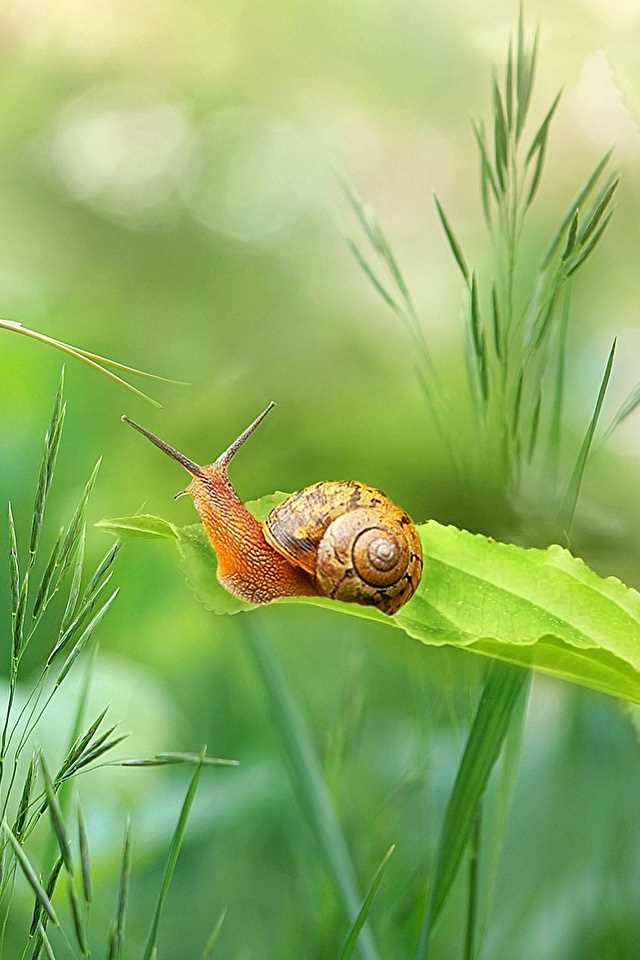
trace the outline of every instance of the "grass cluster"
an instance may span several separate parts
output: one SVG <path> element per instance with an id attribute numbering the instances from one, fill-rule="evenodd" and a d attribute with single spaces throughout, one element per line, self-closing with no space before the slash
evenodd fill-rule
<path id="1" fill-rule="evenodd" d="M 114 543 L 91 571 L 85 568 L 86 511 L 101 461 L 94 466 L 69 522 L 58 533 L 47 553 L 42 547 L 47 538 L 46 514 L 66 414 L 62 375 L 45 439 L 28 541 L 20 551 L 11 504 L 8 511 L 10 597 L 8 690 L 0 737 L 0 957 L 4 955 L 5 931 L 21 921 L 16 886 L 24 881 L 31 888 L 34 904 L 31 919 L 24 932 L 23 960 L 58 956 L 91 957 L 93 941 L 98 939 L 100 954 L 112 960 L 126 956 L 125 927 L 132 856 L 132 838 L 129 823 L 125 828 L 119 889 L 113 924 L 106 936 L 95 937 L 90 928 L 91 906 L 95 893 L 91 865 L 90 843 L 76 787 L 79 778 L 104 765 L 137 767 L 184 765 L 194 769 L 170 845 L 162 881 L 143 956 L 147 960 L 157 957 L 161 916 L 184 837 L 190 812 L 203 767 L 236 765 L 234 761 L 209 757 L 205 747 L 199 754 L 168 752 L 141 758 L 115 758 L 112 753 L 126 738 L 115 725 L 106 723 L 107 707 L 88 723 L 85 718 L 87 696 L 96 652 L 96 631 L 119 593 L 111 581 L 120 544 Z M 61 761 L 54 769 L 41 749 L 34 748 L 53 699 L 63 695 L 70 673 L 81 669 L 84 676 L 72 726 Z M 28 671 L 35 679 L 24 679 L 25 655 L 38 634 L 38 649 L 43 651 L 39 666 Z M 219 919 L 203 956 L 211 957 L 222 925 Z"/>
<path id="2" fill-rule="evenodd" d="M 460 478 L 470 477 L 478 463 L 494 463 L 498 488 L 516 508 L 527 490 L 536 489 L 556 539 L 569 536 L 583 480 L 613 366 L 616 344 L 614 339 L 603 367 L 602 382 L 571 470 L 563 477 L 561 449 L 570 438 L 564 413 L 569 330 L 573 287 L 583 268 L 600 243 L 611 220 L 619 179 L 617 172 L 606 173 L 611 150 L 600 159 L 572 200 L 538 259 L 533 276 L 523 265 L 523 245 L 532 207 L 539 192 L 552 124 L 561 99 L 561 90 L 554 98 L 538 127 L 530 134 L 528 122 L 536 72 L 539 33 L 528 44 L 521 10 L 515 42 L 509 42 L 504 71 L 493 76 L 490 122 L 472 121 L 472 130 L 478 154 L 482 208 L 493 256 L 493 270 L 482 274 L 472 267 L 441 200 L 435 197 L 436 210 L 465 289 L 466 361 L 470 403 L 468 419 L 473 425 L 474 444 L 456 442 L 448 414 L 453 405 L 419 318 L 409 286 L 390 243 L 371 208 L 363 202 L 351 185 L 343 181 L 344 190 L 362 233 L 366 245 L 350 238 L 348 244 L 373 287 L 404 325 L 415 347 L 416 369 L 434 424 Z M 640 404 L 640 385 L 625 399 L 602 434 L 606 439 Z"/>

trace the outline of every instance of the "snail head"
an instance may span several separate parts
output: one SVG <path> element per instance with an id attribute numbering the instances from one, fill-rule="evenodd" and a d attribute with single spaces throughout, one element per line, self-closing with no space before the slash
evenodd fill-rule
<path id="1" fill-rule="evenodd" d="M 218 480 L 226 481 L 228 465 L 242 445 L 255 431 L 262 421 L 273 408 L 275 404 L 272 400 L 265 409 L 255 419 L 226 449 L 213 463 L 206 465 L 200 465 L 195 462 L 156 435 L 125 415 L 121 419 L 144 436 L 166 454 L 179 463 L 193 478 L 190 484 L 183 490 L 176 494 L 175 499 L 185 495 L 193 495 L 198 481 L 202 482 L 208 486 Z"/>

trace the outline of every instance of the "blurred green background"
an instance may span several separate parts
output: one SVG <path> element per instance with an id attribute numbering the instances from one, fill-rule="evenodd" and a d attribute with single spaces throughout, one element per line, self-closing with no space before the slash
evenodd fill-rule
<path id="1" fill-rule="evenodd" d="M 154 387 L 165 408 L 156 411 L 73 362 L 67 366 L 68 415 L 49 520 L 51 532 L 71 507 L 96 457 L 105 455 L 91 510 L 92 520 L 146 510 L 180 523 L 194 520 L 191 503 L 170 499 L 184 482 L 177 468 L 119 422 L 126 411 L 201 462 L 213 459 L 270 398 L 279 408 L 233 464 L 233 479 L 244 498 L 325 479 L 358 478 L 379 485 L 415 515 L 509 536 L 502 504 L 484 496 L 493 472 L 489 462 L 460 489 L 434 436 L 415 373 L 410 341 L 363 279 L 343 240 L 353 225 L 329 169 L 337 163 L 374 205 L 403 263 L 442 376 L 454 384 L 463 376 L 461 286 L 430 200 L 437 190 L 470 257 L 481 266 L 488 260 L 469 119 L 487 111 L 492 65 L 501 64 L 518 7 L 506 2 L 205 3 L 31 2 L 4 3 L 0 16 L 0 315 L 145 369 L 192 382 L 191 388 Z M 223 905 L 229 909 L 219 949 L 221 958 L 333 958 L 346 929 L 324 861 L 293 794 L 266 699 L 247 652 L 240 618 L 215 618 L 194 603 L 168 548 L 128 545 L 117 564 L 121 596 L 101 630 L 101 656 L 91 696 L 132 732 L 131 753 L 200 748 L 241 760 L 240 769 L 213 771 L 203 782 L 163 924 L 163 957 L 196 957 Z M 311 726 L 363 887 L 391 842 L 399 843 L 372 919 L 384 958 L 413 956 L 437 830 L 485 663 L 445 650 L 430 651 L 396 632 L 310 609 L 283 608 L 258 614 Z M 627 720 L 608 699 L 536 678 L 529 710 L 523 756 L 483 957 L 493 960 L 602 960 L 639 956 L 638 742 Z M 639 215 L 640 14 L 632 0 L 529 3 L 528 16 L 542 22 L 540 70 L 532 111 L 540 119 L 559 86 L 565 87 L 528 240 L 534 258 L 599 156 L 613 143 L 623 177 L 614 224 L 577 284 L 568 414 L 577 442 L 588 420 L 612 334 L 621 343 L 608 404 L 612 409 L 640 377 L 636 250 Z M 111 916 L 125 810 L 132 810 L 135 835 L 131 944 L 143 944 L 167 840 L 186 783 L 179 773 L 104 770 L 81 785 L 101 888 L 96 930 Z M 61 365 L 55 353 L 0 330 L 0 502 L 12 499 L 20 533 L 27 536 L 40 446 Z M 640 419 L 637 415 L 592 460 L 571 545 L 596 568 L 640 586 Z M 436 958 L 459 957 L 463 923 L 454 901 L 433 944 Z M 57 705 L 52 744 L 70 724 L 72 695 Z M 462 402 L 450 414 L 461 443 L 473 443 Z M 90 556 L 99 557 L 107 540 L 96 530 L 89 538 Z M 1 579 L 0 600 L 7 610 L 7 582 Z"/>

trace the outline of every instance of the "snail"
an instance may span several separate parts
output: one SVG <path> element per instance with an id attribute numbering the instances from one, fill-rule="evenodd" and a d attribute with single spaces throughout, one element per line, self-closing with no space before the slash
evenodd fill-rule
<path id="1" fill-rule="evenodd" d="M 175 496 L 190 495 L 218 559 L 217 577 L 223 586 L 232 594 L 255 605 L 290 596 L 319 596 L 374 606 L 388 615 L 394 614 L 416 591 L 422 572 L 422 551 L 418 531 L 408 515 L 376 488 L 356 481 L 321 481 L 294 493 L 272 510 L 261 525 L 241 502 L 228 478 L 229 462 L 274 406 L 272 402 L 212 464 L 201 466 L 128 417 L 121 418 L 180 464 L 192 477 L 188 487 Z"/>

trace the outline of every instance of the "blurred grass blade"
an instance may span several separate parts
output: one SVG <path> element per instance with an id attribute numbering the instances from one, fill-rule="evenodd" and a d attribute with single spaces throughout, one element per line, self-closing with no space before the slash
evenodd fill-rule
<path id="1" fill-rule="evenodd" d="M 62 858 L 59 857 L 51 870 L 47 881 L 46 890 L 46 896 L 52 901 L 56 886 L 63 864 Z M 43 908 L 38 898 L 36 897 L 30 929 L 30 935 L 33 935 L 40 921 L 45 927 L 49 919 L 48 915 L 42 913 Z"/>
<path id="2" fill-rule="evenodd" d="M 577 237 L 577 233 L 579 225 L 579 210 L 577 207 L 571 220 L 566 245 L 562 257 L 562 261 L 566 262 L 572 254 L 575 247 Z"/>
<path id="3" fill-rule="evenodd" d="M 161 407 L 160 403 L 110 370 L 106 364 L 145 376 L 150 376 L 145 373 L 97 356 L 81 349 L 26 327 L 16 321 L 0 319 L 0 328 L 35 340 L 60 351 L 84 363 L 123 387 L 130 392 L 157 407 Z M 154 375 L 152 379 L 163 379 Z"/>
<path id="4" fill-rule="evenodd" d="M 504 192 L 506 185 L 506 181 L 508 158 L 507 135 L 505 113 L 496 77 L 494 77 L 493 86 L 494 116 L 494 145 L 495 167 L 501 190 Z"/>
<path id="5" fill-rule="evenodd" d="M 39 472 L 36 495 L 32 517 L 29 552 L 31 566 L 35 562 L 41 533 L 48 496 L 53 478 L 58 451 L 61 439 L 65 413 L 65 407 L 63 403 L 64 379 L 64 366 L 61 372 L 60 379 L 50 423 L 45 435 L 44 444 L 44 450 Z"/>
<path id="6" fill-rule="evenodd" d="M 80 593 L 84 566 L 86 543 L 86 522 L 82 527 L 75 551 L 74 565 L 72 580 L 60 626 L 60 634 L 64 633 L 72 619 L 77 606 Z"/>
<path id="7" fill-rule="evenodd" d="M 77 809 L 78 841 L 80 856 L 83 895 L 87 904 L 91 903 L 92 897 L 91 868 L 90 850 L 84 817 L 80 803 L 78 802 Z"/>
<path id="8" fill-rule="evenodd" d="M 288 687 L 286 679 L 271 650 L 269 642 L 257 628 L 253 617 L 244 619 L 242 627 L 251 654 L 260 676 L 269 701 L 271 715 L 279 733 L 284 753 L 289 763 L 294 787 L 302 809 L 306 814 L 330 869 L 348 922 L 353 922 L 359 913 L 362 899 L 359 893 L 347 846 L 334 812 L 328 792 L 306 723 Z M 358 949 L 363 960 L 377 960 L 378 953 L 370 932 L 366 924 L 358 941 Z"/>
<path id="9" fill-rule="evenodd" d="M 11 605 L 12 631 L 16 616 L 19 602 L 20 586 L 20 578 L 17 543 L 15 525 L 11 503 L 9 501 L 8 508 L 9 552 L 9 562 Z"/>
<path id="10" fill-rule="evenodd" d="M 183 841 L 189 815 L 195 796 L 203 765 L 199 763 L 194 772 L 185 797 L 177 824 L 172 838 L 167 859 L 164 870 L 159 894 L 144 954 L 144 960 L 152 960 L 154 952 L 157 948 L 159 926 L 164 904 L 172 879 Z M 206 747 L 203 747 L 201 753 L 202 757 L 206 756 Z"/>
<path id="11" fill-rule="evenodd" d="M 469 271 L 461 248 L 450 225 L 443 209 L 437 196 L 434 193 L 434 200 L 440 220 L 448 240 L 451 251 L 466 282 L 469 283 Z"/>
<path id="12" fill-rule="evenodd" d="M 348 238 L 347 243 L 358 264 L 375 289 L 389 307 L 400 315 L 400 308 L 383 283 L 377 275 L 364 256 L 355 242 Z"/>
<path id="13" fill-rule="evenodd" d="M 35 782 L 36 774 L 36 767 L 35 754 L 31 758 L 27 772 L 23 783 L 23 787 L 18 805 L 13 831 L 17 840 L 21 842 L 21 836 L 25 823 L 30 804 L 32 791 Z"/>
<path id="14" fill-rule="evenodd" d="M 109 960 L 117 960 L 121 957 L 124 943 L 131 868 L 131 822 L 127 818 L 124 837 L 120 871 L 116 917 L 110 932 L 107 956 Z"/>
<path id="15" fill-rule="evenodd" d="M 448 802 L 440 835 L 434 875 L 416 960 L 427 960 L 431 934 L 450 891 L 471 833 L 480 801 L 508 730 L 513 710 L 527 677 L 526 671 L 496 663 L 490 666 L 487 677 Z"/>
<path id="16" fill-rule="evenodd" d="M 492 800 L 491 811 L 487 810 L 487 805 L 483 800 L 483 820 L 486 825 L 485 835 L 488 841 L 483 844 L 483 859 L 486 865 L 483 870 L 484 881 L 484 895 L 481 899 L 480 912 L 478 920 L 478 935 L 475 955 L 480 958 L 484 937 L 487 930 L 495 892 L 500 855 L 506 830 L 506 823 L 513 794 L 520 761 L 529 694 L 531 686 L 532 674 L 528 673 L 513 711 L 505 741 L 497 777 L 497 788 Z"/>
<path id="17" fill-rule="evenodd" d="M 26 855 L 21 845 L 15 837 L 5 819 L 2 823 L 2 827 L 4 831 L 18 863 L 25 878 L 31 887 L 38 902 L 41 907 L 47 914 L 53 923 L 58 927 L 59 921 L 50 900 L 40 882 L 36 873 Z"/>
<path id="18" fill-rule="evenodd" d="M 578 243 L 583 246 L 596 229 L 611 201 L 619 185 L 620 181 L 620 177 L 614 177 L 611 183 L 605 187 L 596 201 L 578 237 Z"/>
<path id="19" fill-rule="evenodd" d="M 221 913 L 214 927 L 205 947 L 202 960 L 212 960 L 216 946 L 219 940 L 227 912 L 226 906 Z"/>
<path id="20" fill-rule="evenodd" d="M 604 155 L 598 163 L 582 189 L 581 189 L 568 210 L 560 226 L 543 257 L 542 264 L 542 270 L 547 268 L 561 241 L 565 231 L 574 217 L 577 210 L 582 207 L 586 199 L 590 194 L 601 175 L 612 153 L 611 148 Z"/>
<path id="21" fill-rule="evenodd" d="M 526 156 L 526 164 L 530 162 L 536 152 L 541 150 L 546 142 L 551 121 L 556 110 L 562 94 L 562 90 L 559 90 L 533 139 Z"/>
<path id="22" fill-rule="evenodd" d="M 593 235 L 590 240 L 575 257 L 572 263 L 568 265 L 567 272 L 567 277 L 570 277 L 587 259 L 596 247 L 607 227 L 613 214 L 613 209 L 606 214 L 606 215 Z"/>
<path id="23" fill-rule="evenodd" d="M 348 934 L 342 951 L 340 955 L 340 960 L 351 960 L 361 931 L 368 917 L 371 907 L 382 882 L 387 865 L 396 848 L 396 844 L 392 844 L 381 861 L 374 875 L 360 910 Z"/>
<path id="24" fill-rule="evenodd" d="M 69 875 L 67 884 L 69 903 L 75 935 L 83 957 L 88 957 L 88 946 L 83 917 L 81 908 L 75 888 L 73 878 Z"/>
<path id="25" fill-rule="evenodd" d="M 618 426 L 631 415 L 633 414 L 640 404 L 640 384 L 639 382 L 628 395 L 620 406 L 606 430 L 603 437 L 603 441 L 609 438 Z"/>
<path id="26" fill-rule="evenodd" d="M 590 421 L 578 455 L 574 469 L 565 494 L 560 514 L 560 522 L 564 531 L 568 533 L 571 528 L 588 459 L 607 389 L 613 365 L 617 341 L 614 339 L 608 357 L 597 398 L 593 414 Z"/>
<path id="27" fill-rule="evenodd" d="M 70 844 L 55 789 L 42 752 L 40 752 L 39 759 L 44 782 L 45 792 L 52 828 L 55 834 L 64 864 L 69 874 L 73 874 L 73 864 Z"/>
<path id="28" fill-rule="evenodd" d="M 196 764 L 216 766 L 239 766 L 239 761 L 234 759 L 218 758 L 206 756 L 202 757 L 199 754 L 189 753 L 162 752 L 148 758 L 134 758 L 118 761 L 116 765 L 131 767 L 154 767 L 181 764 Z"/>
<path id="29" fill-rule="evenodd" d="M 45 929 L 40 921 L 38 925 L 37 932 L 43 946 L 47 960 L 56 960 L 54 952 Z"/>

